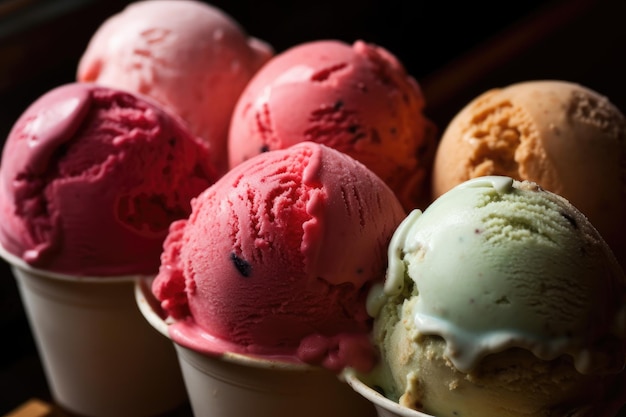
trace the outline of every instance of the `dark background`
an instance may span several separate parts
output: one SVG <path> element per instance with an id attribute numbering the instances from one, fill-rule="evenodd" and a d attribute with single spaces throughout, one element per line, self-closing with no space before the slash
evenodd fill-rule
<path id="1" fill-rule="evenodd" d="M 626 73 L 626 0 L 570 0 L 502 2 L 481 6 L 479 2 L 460 2 L 408 0 L 323 0 L 307 2 L 292 1 L 216 0 L 211 3 L 232 16 L 252 35 L 268 42 L 279 52 L 299 43 L 319 39 L 339 39 L 351 42 L 360 39 L 382 45 L 398 57 L 423 88 L 427 103 L 427 113 L 441 130 L 454 114 L 468 101 L 486 89 L 532 79 L 559 79 L 577 82 L 608 96 L 622 110 L 626 109 L 626 83 L 622 78 Z M 78 60 L 90 37 L 105 18 L 120 10 L 129 2 L 116 0 L 0 0 L 0 145 L 19 114 L 35 99 L 53 87 L 73 81 Z M 0 262 L 0 362 L 0 414 L 4 414 L 30 398 L 36 397 L 50 400 L 47 388 L 14 281 L 6 264 Z"/>
<path id="2" fill-rule="evenodd" d="M 481 6 L 480 2 L 458 1 L 388 0 L 319 0 L 314 2 L 246 0 L 216 0 L 211 3 L 230 14 L 252 35 L 269 42 L 278 53 L 301 42 L 327 38 L 341 39 L 350 42 L 361 39 L 384 46 L 402 60 L 408 70 L 422 85 L 428 101 L 430 115 L 441 126 L 468 100 L 488 88 L 528 79 L 558 78 L 582 83 L 608 96 L 620 106 L 624 105 L 625 88 L 621 78 L 625 67 L 622 46 L 626 40 L 626 2 L 619 0 L 567 0 L 503 2 Z M 129 1 L 113 0 L 0 0 L 0 139 L 5 137 L 11 125 L 28 104 L 49 89 L 63 83 L 73 81 L 77 63 L 91 36 L 105 18 L 122 9 Z"/>

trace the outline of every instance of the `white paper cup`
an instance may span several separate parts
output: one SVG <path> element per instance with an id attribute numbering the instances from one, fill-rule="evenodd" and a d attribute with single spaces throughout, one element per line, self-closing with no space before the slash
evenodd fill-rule
<path id="1" fill-rule="evenodd" d="M 399 404 L 387 398 L 366 384 L 359 378 L 357 373 L 350 369 L 346 369 L 342 374 L 348 385 L 356 392 L 371 402 L 375 407 L 378 417 L 434 417 L 434 416 L 410 409 Z"/>
<path id="2" fill-rule="evenodd" d="M 218 357 L 201 354 L 178 344 L 173 343 L 176 349 L 194 416 L 199 417 L 240 417 L 244 416 L 269 417 L 376 417 L 376 412 L 372 404 L 353 390 L 335 374 L 317 367 L 260 359 L 248 356 L 228 353 Z M 164 335 L 168 335 L 168 324 L 153 310 L 154 302 L 146 299 L 152 296 L 148 292 L 149 286 L 138 282 L 136 286 L 137 303 L 147 320 Z"/>
<path id="3" fill-rule="evenodd" d="M 11 265 L 40 356 L 53 399 L 61 407 L 72 414 L 91 417 L 129 417 L 156 416 L 175 409 L 186 402 L 187 398 L 175 351 L 169 341 L 147 324 L 137 307 L 134 295 L 134 286 L 137 276 L 98 278 L 78 277 L 34 269 L 17 257 L 7 252 L 0 245 L 0 255 Z"/>

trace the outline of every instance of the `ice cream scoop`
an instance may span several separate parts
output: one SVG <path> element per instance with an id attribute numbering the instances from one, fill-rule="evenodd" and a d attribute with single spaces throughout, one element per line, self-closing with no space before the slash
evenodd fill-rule
<path id="1" fill-rule="evenodd" d="M 434 125 L 424 116 L 425 99 L 417 82 L 408 74 L 399 60 L 387 50 L 360 40 L 351 45 L 337 40 L 319 40 L 296 45 L 271 59 L 252 79 L 241 95 L 234 111 L 229 137 L 229 159 L 231 168 L 259 153 L 285 148 L 301 141 L 313 141 L 338 149 L 363 163 L 385 181 L 396 194 L 406 209 L 417 207 L 423 208 L 430 196 L 429 179 L 434 151 Z"/>
<path id="2" fill-rule="evenodd" d="M 246 84 L 255 72 L 273 55 L 273 49 L 267 44 L 253 37 L 248 36 L 240 25 L 223 11 L 204 2 L 189 0 L 150 0 L 131 3 L 125 9 L 109 18 L 96 30 L 80 60 L 77 71 L 77 80 L 96 82 L 100 84 L 148 95 L 164 105 L 187 122 L 192 132 L 208 142 L 214 163 L 222 174 L 227 168 L 226 143 L 230 118 L 237 99 Z"/>
<path id="3" fill-rule="evenodd" d="M 193 210 L 189 219 L 174 223 L 165 244 L 161 268 L 152 288 L 164 309 L 175 321 L 168 328 L 174 342 L 196 351 L 211 355 L 233 352 L 290 362 L 315 364 L 336 371 L 349 364 L 359 369 L 370 369 L 376 359 L 369 337 L 372 321 L 366 311 L 366 295 L 373 283 L 382 281 L 386 266 L 386 248 L 392 233 L 405 214 L 398 200 L 382 180 L 356 160 L 334 149 L 312 142 L 302 142 L 286 149 L 260 154 L 236 166 L 192 202 Z"/>
<path id="4" fill-rule="evenodd" d="M 623 380 L 626 355 L 626 277 L 604 240 L 583 214 L 563 198 L 527 181 L 519 182 L 507 177 L 488 176 L 464 182 L 441 196 L 423 212 L 414 210 L 396 230 L 389 247 L 389 266 L 384 286 L 370 292 L 369 311 L 375 318 L 374 336 L 384 361 L 370 383 L 381 386 L 386 395 L 404 405 L 439 417 L 466 416 L 612 416 L 625 401 Z"/>
<path id="5" fill-rule="evenodd" d="M 19 257 L 35 268 L 77 275 L 108 276 L 131 274 L 153 274 L 158 271 L 162 246 L 171 222 L 187 216 L 191 212 L 190 200 L 215 181 L 216 177 L 206 145 L 190 133 L 182 122 L 151 101 L 122 91 L 86 83 L 70 83 L 47 92 L 27 108 L 14 125 L 4 146 L 0 168 L 0 242 L 5 250 Z"/>
<path id="6" fill-rule="evenodd" d="M 626 199 L 626 120 L 621 112 L 603 95 L 579 84 L 555 80 L 539 80 L 522 82 L 487 91 L 468 103 L 452 120 L 444 131 L 436 155 L 433 173 L 433 193 L 435 198 L 462 182 L 471 178 L 487 175 L 506 175 L 516 179 L 536 182 L 542 187 L 566 198 L 589 218 L 612 248 L 622 266 L 626 267 Z"/>

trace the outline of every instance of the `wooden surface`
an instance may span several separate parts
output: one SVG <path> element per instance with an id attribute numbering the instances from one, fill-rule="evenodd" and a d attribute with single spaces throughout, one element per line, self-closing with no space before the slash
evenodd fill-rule
<path id="1" fill-rule="evenodd" d="M 4 416 L 7 417 L 66 417 L 68 416 L 52 404 L 39 399 L 30 399 Z"/>

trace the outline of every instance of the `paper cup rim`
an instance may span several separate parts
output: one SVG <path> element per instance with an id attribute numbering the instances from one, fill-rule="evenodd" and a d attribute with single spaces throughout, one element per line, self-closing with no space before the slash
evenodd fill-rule
<path id="1" fill-rule="evenodd" d="M 89 275 L 78 275 L 36 268 L 27 263 L 20 257 L 8 251 L 0 243 L 0 256 L 9 264 L 31 274 L 64 281 L 92 283 L 111 284 L 126 282 L 133 282 L 148 275 L 142 274 L 113 275 L 111 276 L 105 275 L 101 276 Z"/>
<path id="2" fill-rule="evenodd" d="M 148 323 L 161 334 L 171 340 L 168 330 L 168 322 L 160 316 L 154 309 L 146 296 L 145 291 L 149 290 L 148 281 L 145 279 L 139 279 L 135 281 L 134 290 L 134 294 L 137 306 Z"/>
<path id="3" fill-rule="evenodd" d="M 391 400 L 369 386 L 360 379 L 357 372 L 351 368 L 346 368 L 342 373 L 342 377 L 351 388 L 371 402 L 377 407 L 388 411 L 402 417 L 436 417 L 432 415 L 402 406 L 396 402 Z"/>
<path id="4" fill-rule="evenodd" d="M 266 369 L 293 371 L 307 371 L 326 370 L 309 364 L 303 363 L 284 361 L 277 359 L 266 358 L 259 356 L 249 355 L 232 352 L 226 352 L 212 357 L 241 365 Z M 160 333 L 169 339 L 178 346 L 192 351 L 194 350 L 176 342 L 170 337 L 168 326 L 174 322 L 169 319 L 165 319 L 158 314 L 154 309 L 151 302 L 146 298 L 146 291 L 150 291 L 149 283 L 155 277 L 143 277 L 135 281 L 134 290 L 135 298 L 139 309 L 146 320 Z M 196 353 L 203 355 L 200 351 Z"/>

